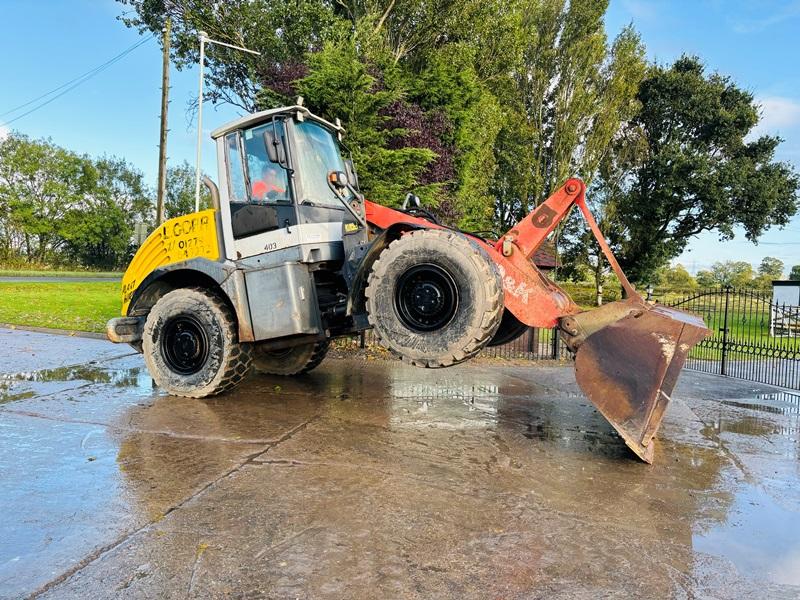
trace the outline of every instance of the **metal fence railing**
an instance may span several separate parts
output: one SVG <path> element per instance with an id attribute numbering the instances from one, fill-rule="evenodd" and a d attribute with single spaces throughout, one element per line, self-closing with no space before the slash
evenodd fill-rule
<path id="1" fill-rule="evenodd" d="M 525 360 L 570 360 L 572 356 L 558 335 L 556 329 L 548 329 L 530 328 L 519 337 L 511 342 L 499 346 L 487 347 L 481 351 L 480 356 L 486 358 L 514 359 Z M 366 330 L 361 339 L 361 348 L 378 343 L 372 330 Z"/>
<path id="2" fill-rule="evenodd" d="M 699 314 L 713 333 L 693 349 L 686 362 L 686 368 L 800 390 L 800 307 L 773 303 L 771 295 L 760 291 L 728 287 L 700 291 L 671 302 L 669 305 Z"/>
<path id="3" fill-rule="evenodd" d="M 481 356 L 485 357 L 509 359 L 549 360 L 565 360 L 571 358 L 571 354 L 561 340 L 556 329 L 548 329 L 530 328 L 518 338 L 504 345 L 486 348 L 481 352 Z"/>

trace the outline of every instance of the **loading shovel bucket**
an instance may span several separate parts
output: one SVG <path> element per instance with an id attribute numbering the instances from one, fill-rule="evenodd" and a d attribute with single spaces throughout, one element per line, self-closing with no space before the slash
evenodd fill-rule
<path id="1" fill-rule="evenodd" d="M 568 344 L 576 350 L 575 365 L 577 382 L 586 395 L 623 438 L 628 446 L 645 462 L 652 463 L 654 454 L 653 439 L 660 425 L 681 369 L 691 348 L 710 333 L 701 318 L 686 312 L 664 306 L 646 304 L 639 297 L 631 300 L 611 303 L 600 308 L 573 316 L 561 327 L 571 335 L 564 336 Z"/>

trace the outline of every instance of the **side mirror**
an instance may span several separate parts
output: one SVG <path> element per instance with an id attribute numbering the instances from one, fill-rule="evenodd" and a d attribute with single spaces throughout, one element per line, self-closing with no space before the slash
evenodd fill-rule
<path id="1" fill-rule="evenodd" d="M 334 188 L 338 190 L 342 190 L 346 189 L 348 183 L 347 176 L 344 172 L 340 171 L 331 171 L 328 175 L 328 180 L 330 185 Z"/>
<path id="2" fill-rule="evenodd" d="M 352 160 L 348 159 L 349 160 L 345 160 L 345 167 L 348 180 L 354 188 L 358 189 L 358 179 L 356 171 Z"/>
<path id="3" fill-rule="evenodd" d="M 277 137 L 272 129 L 267 129 L 264 133 L 264 138 L 268 157 L 271 162 L 285 167 L 286 159 L 282 143 Z"/>

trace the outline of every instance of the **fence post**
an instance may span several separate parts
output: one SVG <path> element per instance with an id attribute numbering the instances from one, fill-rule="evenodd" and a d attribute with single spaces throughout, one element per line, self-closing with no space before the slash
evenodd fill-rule
<path id="1" fill-rule="evenodd" d="M 721 375 L 726 375 L 726 369 L 727 355 L 728 323 L 730 290 L 731 290 L 730 286 L 726 286 L 725 289 L 724 317 L 723 324 L 721 331 L 723 335 L 722 342 L 721 367 Z"/>
<path id="2" fill-rule="evenodd" d="M 559 360 L 559 340 L 558 327 L 551 329 L 552 341 L 552 356 L 554 360 Z"/>

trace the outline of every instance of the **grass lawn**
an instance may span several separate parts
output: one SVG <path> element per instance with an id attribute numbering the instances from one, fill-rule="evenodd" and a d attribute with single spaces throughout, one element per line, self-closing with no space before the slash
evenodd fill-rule
<path id="1" fill-rule="evenodd" d="M 99 282 L 71 283 L 18 282 L 10 283 L 0 282 L 0 323 L 96 332 L 104 332 L 107 320 L 120 314 L 121 300 L 120 284 L 116 281 L 97 281 Z"/>
<path id="2" fill-rule="evenodd" d="M 122 279 L 123 272 L 105 272 L 83 271 L 68 271 L 46 270 L 29 270 L 7 269 L 0 269 L 0 277 L 80 277 L 110 279 Z"/>

